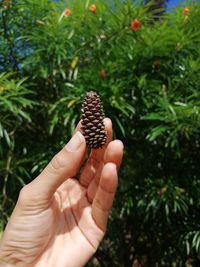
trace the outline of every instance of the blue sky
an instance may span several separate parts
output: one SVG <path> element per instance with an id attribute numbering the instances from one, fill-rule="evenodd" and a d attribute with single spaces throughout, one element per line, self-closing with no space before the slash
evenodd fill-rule
<path id="1" fill-rule="evenodd" d="M 186 1 L 182 0 L 169 0 L 168 3 L 168 10 L 169 10 L 173 7 L 179 4 L 179 3 L 183 3 Z"/>
<path id="2" fill-rule="evenodd" d="M 169 0 L 167 5 L 168 9 L 169 10 L 180 3 L 186 2 L 183 0 Z"/>

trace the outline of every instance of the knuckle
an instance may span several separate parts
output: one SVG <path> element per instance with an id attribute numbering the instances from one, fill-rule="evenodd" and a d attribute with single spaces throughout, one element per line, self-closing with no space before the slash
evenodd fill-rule
<path id="1" fill-rule="evenodd" d="M 51 170 L 55 171 L 59 169 L 64 167 L 64 159 L 62 154 L 60 153 L 59 153 L 55 155 L 50 162 L 50 166 Z"/>
<path id="2" fill-rule="evenodd" d="M 101 200 L 97 198 L 96 200 L 95 198 L 95 205 L 101 212 L 106 214 L 107 212 L 108 214 L 112 206 L 110 205 L 111 206 L 107 206 L 103 205 Z"/>
<path id="3" fill-rule="evenodd" d="M 25 185 L 20 191 L 18 200 L 20 204 L 23 204 L 24 206 L 25 202 L 26 204 L 30 196 L 30 191 L 29 193 L 28 185 Z"/>

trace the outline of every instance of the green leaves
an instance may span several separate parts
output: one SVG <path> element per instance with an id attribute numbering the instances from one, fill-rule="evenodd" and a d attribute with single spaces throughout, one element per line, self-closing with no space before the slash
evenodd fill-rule
<path id="1" fill-rule="evenodd" d="M 0 232 L 5 224 L 9 214 L 13 207 L 13 200 L 15 200 L 16 191 L 19 186 L 23 186 L 25 183 L 25 179 L 30 177 L 24 166 L 27 162 L 20 160 L 18 160 L 16 155 L 20 153 L 20 146 L 18 143 L 18 135 L 24 131 L 25 131 L 27 124 L 31 124 L 32 120 L 30 112 L 33 107 L 35 103 L 31 98 L 33 96 L 33 92 L 32 92 L 25 87 L 26 78 L 18 79 L 19 80 L 14 79 L 15 73 L 1 73 L 0 76 L 0 156 L 1 160 L 0 167 L 0 174 L 2 189 L 0 196 L 1 202 L 0 209 L 2 217 L 0 219 L 0 223 L 2 224 L 2 228 L 0 225 Z M 15 146 L 19 147 L 18 148 L 14 155 Z M 11 186 L 12 181 L 15 187 Z M 10 185 L 12 189 L 10 191 Z M 23 145 L 25 146 L 25 142 Z"/>
<path id="2" fill-rule="evenodd" d="M 9 135 L 13 135 L 12 131 L 16 131 L 17 127 L 25 121 L 27 122 L 31 122 L 31 117 L 27 111 L 33 106 L 34 102 L 28 98 L 33 93 L 27 89 L 23 86 L 25 79 L 22 79 L 17 82 L 11 79 L 12 74 L 6 74 L 2 73 L 0 76 L 0 82 L 1 86 L 0 91 L 0 114 L 1 118 L 0 129 L 0 137 L 4 137 L 8 145 L 10 146 L 10 139 Z"/>
<path id="3" fill-rule="evenodd" d="M 73 96 L 65 96 L 67 97 L 62 97 L 52 105 L 49 111 L 50 118 L 51 118 L 49 131 L 50 135 L 52 134 L 56 126 L 57 128 L 60 126 L 63 128 L 70 129 L 70 132 L 68 129 L 68 134 L 72 134 L 75 128 L 76 124 L 80 119 L 80 115 L 76 112 L 77 105 L 79 111 L 81 106 L 81 101 L 79 97 Z"/>
<path id="4" fill-rule="evenodd" d="M 155 179 L 155 181 L 149 179 L 145 181 L 145 192 L 142 199 L 138 200 L 138 207 L 142 209 L 145 213 L 145 220 L 148 221 L 154 219 L 156 220 L 164 215 L 168 223 L 170 223 L 174 213 L 175 214 L 187 215 L 188 209 L 188 204 L 187 195 L 184 189 L 177 186 L 173 183 L 171 179 L 167 179 L 166 183 L 161 179 Z"/>
<path id="5" fill-rule="evenodd" d="M 173 147 L 178 145 L 178 137 L 183 137 L 189 140 L 193 136 L 199 132 L 200 126 L 200 110 L 198 106 L 194 105 L 194 100 L 188 102 L 190 103 L 175 102 L 171 105 L 165 98 L 164 102 L 161 98 L 159 104 L 158 102 L 158 107 L 155 113 L 150 113 L 142 118 L 145 120 L 148 120 L 160 125 L 152 127 L 151 132 L 147 136 L 147 140 L 153 141 L 160 137 L 165 136 L 166 140 L 164 145 Z"/>
<path id="6" fill-rule="evenodd" d="M 190 231 L 185 237 L 183 241 L 186 247 L 187 254 L 189 255 L 192 251 L 193 249 L 198 255 L 200 252 L 200 230 L 193 230 L 195 231 Z"/>

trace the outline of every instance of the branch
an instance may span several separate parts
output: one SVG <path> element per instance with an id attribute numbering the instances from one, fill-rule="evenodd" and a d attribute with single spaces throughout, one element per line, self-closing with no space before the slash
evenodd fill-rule
<path id="1" fill-rule="evenodd" d="M 12 154 L 10 151 L 7 159 L 7 160 L 5 172 L 4 182 L 3 191 L 3 198 L 4 196 L 2 203 L 2 207 L 4 206 L 7 198 L 6 187 L 7 187 L 7 183 L 10 171 L 10 167 L 12 159 Z"/>

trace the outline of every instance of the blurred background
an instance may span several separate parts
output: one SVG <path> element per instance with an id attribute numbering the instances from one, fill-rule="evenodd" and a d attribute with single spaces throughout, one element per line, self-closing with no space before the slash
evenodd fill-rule
<path id="1" fill-rule="evenodd" d="M 0 232 L 2 232 L 16 202 L 20 189 L 38 175 L 54 154 L 66 143 L 80 118 L 82 100 L 86 91 L 94 90 L 101 96 L 106 116 L 112 118 L 114 130 L 114 137 L 122 140 L 125 145 L 125 155 L 120 173 L 120 182 L 118 192 L 110 218 L 107 234 L 100 248 L 87 266 L 111 267 L 200 266 L 200 170 L 199 166 L 200 150 L 200 2 L 196 1 L 169 1 L 93 0 L 60 1 L 37 0 L 2 0 L 0 6 L 0 191 Z"/>

